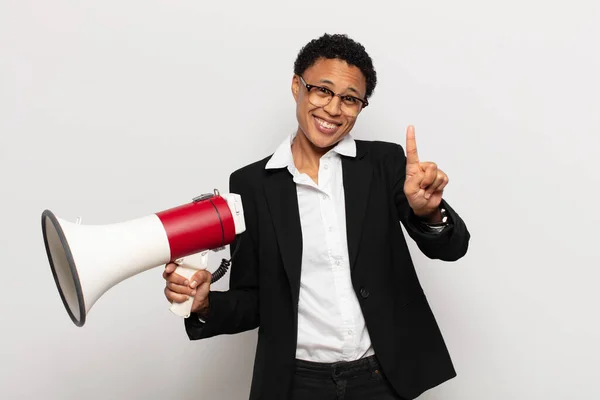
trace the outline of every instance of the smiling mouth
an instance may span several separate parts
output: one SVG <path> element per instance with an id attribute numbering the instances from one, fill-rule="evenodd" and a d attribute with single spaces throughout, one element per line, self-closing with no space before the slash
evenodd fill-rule
<path id="1" fill-rule="evenodd" d="M 315 116 L 313 116 L 316 122 L 317 127 L 322 133 L 331 134 L 336 132 L 341 125 L 342 124 L 338 124 L 330 122 Z"/>

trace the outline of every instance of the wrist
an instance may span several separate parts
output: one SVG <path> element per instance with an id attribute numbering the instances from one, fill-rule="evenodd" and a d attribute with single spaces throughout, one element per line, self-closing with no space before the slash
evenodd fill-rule
<path id="1" fill-rule="evenodd" d="M 437 208 L 429 212 L 423 213 L 416 213 L 415 211 L 415 215 L 423 222 L 431 224 L 438 224 L 443 222 L 443 215 L 441 210 L 438 206 Z"/>
<path id="2" fill-rule="evenodd" d="M 196 314 L 203 319 L 207 318 L 209 314 L 209 307 L 208 300 L 203 304 L 201 304 L 197 307 L 192 310 L 191 311 Z"/>

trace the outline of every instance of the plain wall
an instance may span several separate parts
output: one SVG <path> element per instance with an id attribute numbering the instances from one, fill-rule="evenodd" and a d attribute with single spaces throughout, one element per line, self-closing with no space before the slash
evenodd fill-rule
<path id="1" fill-rule="evenodd" d="M 40 215 L 46 207 L 63 219 L 90 224 L 120 222 L 182 204 L 215 188 L 226 192 L 231 171 L 268 155 L 296 127 L 295 106 L 290 90 L 293 61 L 301 46 L 324 33 L 346 33 L 366 46 L 374 61 L 380 79 L 369 107 L 362 113 L 353 133 L 356 138 L 394 141 L 404 145 L 406 126 L 415 124 L 420 158 L 435 161 L 451 178 L 444 196 L 466 221 L 472 237 L 468 255 L 454 264 L 429 260 L 409 241 L 417 269 L 458 370 L 458 377 L 420 396 L 423 400 L 600 399 L 600 352 L 598 230 L 600 226 L 598 156 L 600 141 L 600 4 L 596 1 L 547 2 L 535 0 L 390 2 L 386 1 L 224 2 L 133 0 L 91 2 L 59 0 L 47 2 L 1 0 L 0 5 L 0 222 L 1 289 L 0 399 L 245 399 L 249 390 L 257 332 L 190 342 L 179 318 L 168 311 L 161 266 L 116 285 L 95 304 L 84 327 L 74 327 L 63 308 L 48 265 L 41 234 Z M 212 270 L 228 252 L 211 254 Z M 214 288 L 226 289 L 229 279 L 222 279 Z"/>

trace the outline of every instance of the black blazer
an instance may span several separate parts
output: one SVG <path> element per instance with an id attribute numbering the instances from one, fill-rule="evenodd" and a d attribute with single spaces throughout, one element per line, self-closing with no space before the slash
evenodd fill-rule
<path id="1" fill-rule="evenodd" d="M 403 148 L 397 144 L 356 140 L 357 154 L 355 158 L 342 156 L 342 163 L 346 208 L 347 234 L 352 281 L 361 306 L 373 346 L 384 373 L 400 396 L 410 399 L 456 375 L 450 356 L 415 271 L 400 222 L 424 254 L 430 258 L 451 261 L 459 260 L 467 251 L 470 235 L 462 219 L 444 200 L 443 205 L 448 212 L 452 224 L 440 234 L 427 233 L 422 227 L 409 206 L 403 191 L 406 160 Z M 195 316 L 185 319 L 186 332 L 191 340 L 203 339 L 222 334 L 231 334 L 259 328 L 250 399 L 273 400 L 287 399 L 293 376 L 297 335 L 297 317 L 301 268 L 302 236 L 295 183 L 287 169 L 265 170 L 269 157 L 233 172 L 230 177 L 230 192 L 241 194 L 247 229 L 230 247 L 240 246 L 230 270 L 230 289 L 224 292 L 212 291 L 209 295 L 209 313 L 205 324 L 200 323 Z"/>

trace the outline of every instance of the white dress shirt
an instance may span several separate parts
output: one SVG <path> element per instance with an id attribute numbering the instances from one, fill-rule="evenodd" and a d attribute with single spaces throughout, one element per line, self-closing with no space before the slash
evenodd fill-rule
<path id="1" fill-rule="evenodd" d="M 296 134 L 292 134 L 280 145 L 267 164 L 266 168 L 287 168 L 296 184 L 302 232 L 303 246 L 301 268 L 301 277 L 298 310 L 298 337 L 296 355 L 298 359 L 320 362 L 350 361 L 374 354 L 369 335 L 358 300 L 352 286 L 347 243 L 344 191 L 341 160 L 341 155 L 352 157 L 356 156 L 356 143 L 350 135 L 346 135 L 338 144 L 320 159 L 317 185 L 306 173 L 301 173 L 296 169 L 290 147 Z"/>

